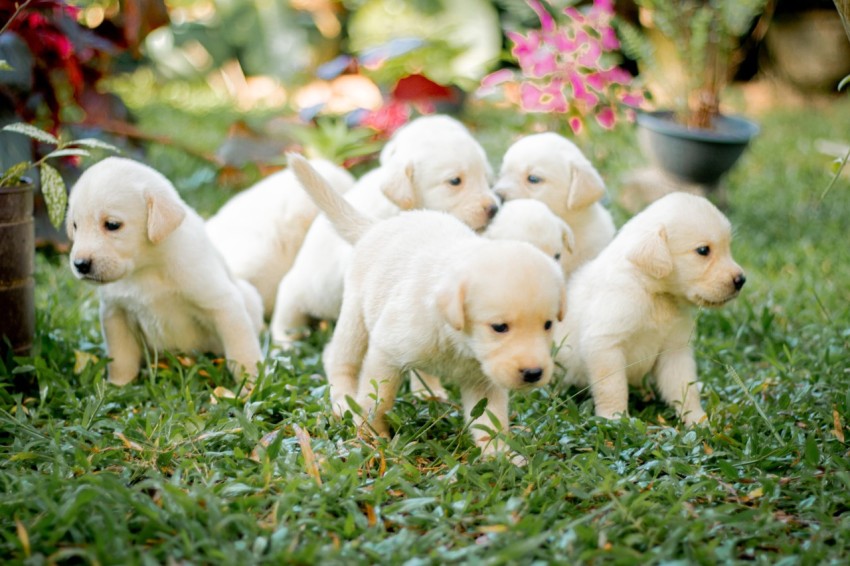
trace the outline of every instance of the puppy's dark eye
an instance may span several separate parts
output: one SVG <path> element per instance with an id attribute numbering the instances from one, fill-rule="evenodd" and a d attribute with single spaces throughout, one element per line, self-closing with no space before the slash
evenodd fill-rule
<path id="1" fill-rule="evenodd" d="M 104 228 L 108 231 L 115 231 L 119 230 L 122 226 L 122 222 L 108 220 L 104 222 Z"/>
<path id="2" fill-rule="evenodd" d="M 449 180 L 448 183 L 453 186 L 457 186 L 461 185 L 462 181 L 461 177 L 456 177 Z"/>
<path id="3" fill-rule="evenodd" d="M 544 330 L 550 330 L 552 326 L 552 322 L 551 320 L 547 320 L 544 325 Z"/>
<path id="4" fill-rule="evenodd" d="M 561 259 L 561 255 L 560 253 L 556 253 L 554 256 L 554 258 L 557 262 L 558 261 Z"/>
<path id="5" fill-rule="evenodd" d="M 527 176 L 527 181 L 532 184 L 537 184 L 543 181 L 542 180 L 539 176 L 538 176 L 531 174 Z"/>
<path id="6" fill-rule="evenodd" d="M 502 323 L 498 323 L 496 324 L 492 324 L 491 327 L 496 333 L 505 333 L 509 330 L 508 324 Z"/>
<path id="7" fill-rule="evenodd" d="M 696 253 L 702 256 L 708 256 L 710 253 L 710 247 L 708 246 L 702 246 L 695 249 Z"/>

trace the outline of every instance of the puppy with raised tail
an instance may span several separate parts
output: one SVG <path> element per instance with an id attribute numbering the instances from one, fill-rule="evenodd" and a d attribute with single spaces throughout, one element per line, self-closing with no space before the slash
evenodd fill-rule
<path id="1" fill-rule="evenodd" d="M 109 382 L 124 386 L 139 374 L 144 347 L 152 351 L 209 352 L 225 356 L 236 377 L 244 371 L 251 377 L 255 376 L 262 358 L 258 335 L 262 326 L 262 303 L 256 290 L 247 282 L 233 278 L 205 233 L 203 220 L 183 202 L 170 182 L 156 170 L 130 159 L 111 157 L 99 162 L 84 172 L 71 191 L 66 223 L 69 237 L 73 242 L 70 254 L 71 269 L 77 278 L 98 285 L 102 329 L 110 362 L 107 367 Z"/>
<path id="2" fill-rule="evenodd" d="M 498 180 L 493 190 L 506 201 L 522 198 L 530 198 L 543 202 L 559 217 L 567 223 L 574 233 L 576 246 L 573 253 L 562 257 L 561 264 L 566 274 L 570 274 L 581 265 L 596 256 L 613 238 L 616 230 L 611 214 L 600 202 L 606 191 L 602 178 L 590 162 L 574 143 L 559 135 L 551 132 L 525 136 L 514 143 L 504 155 Z"/>
<path id="3" fill-rule="evenodd" d="M 355 418 L 359 424 L 383 436 L 389 433 L 385 415 L 392 406 L 405 371 L 418 369 L 458 382 L 467 419 L 481 399 L 487 399 L 487 411 L 472 422 L 472 435 L 485 453 L 504 449 L 504 444 L 491 437 L 484 428 L 505 431 L 508 427 L 508 391 L 529 389 L 548 383 L 553 369 L 551 353 L 553 325 L 565 312 L 565 286 L 561 272 L 553 260 L 526 242 L 496 241 L 477 236 L 469 227 L 448 214 L 431 211 L 410 211 L 375 223 L 334 192 L 301 156 L 290 155 L 290 164 L 306 190 L 343 238 L 355 245 L 345 284 L 341 314 L 324 359 L 335 413 L 342 414 L 348 407 L 347 397 L 353 398 L 362 411 Z"/>
<path id="4" fill-rule="evenodd" d="M 744 273 L 731 255 L 731 227 L 726 217 L 705 198 L 679 192 L 663 197 L 632 218 L 598 257 L 583 266 L 571 278 L 568 287 L 569 312 L 556 331 L 556 344 L 560 345 L 555 361 L 566 369 L 565 382 L 581 386 L 590 385 L 597 415 L 609 418 L 628 413 L 628 384 L 639 385 L 648 373 L 662 398 L 688 426 L 706 418 L 700 401 L 696 366 L 692 345 L 696 308 L 721 306 L 736 297 L 746 281 Z"/>
<path id="5" fill-rule="evenodd" d="M 491 189 L 488 176 L 490 171 L 485 152 L 462 123 L 448 116 L 432 115 L 415 119 L 397 131 L 381 151 L 380 166 L 361 177 L 345 198 L 356 208 L 377 219 L 390 218 L 403 210 L 426 209 L 448 212 L 476 230 L 483 229 L 498 210 L 498 200 Z M 351 246 L 337 235 L 326 218 L 319 216 L 309 230 L 291 269 L 281 281 L 270 325 L 271 336 L 276 344 L 286 346 L 299 337 L 306 326 L 313 320 L 335 320 L 339 315 L 343 293 L 344 272 L 350 260 Z"/>

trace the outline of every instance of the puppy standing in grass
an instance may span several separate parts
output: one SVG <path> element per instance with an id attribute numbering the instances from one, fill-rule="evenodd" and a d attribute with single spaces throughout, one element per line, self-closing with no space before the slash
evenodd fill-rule
<path id="1" fill-rule="evenodd" d="M 573 253 L 562 257 L 561 263 L 565 273 L 570 274 L 582 264 L 596 256 L 614 238 L 615 228 L 611 213 L 599 202 L 605 194 L 605 186 L 597 171 L 576 146 L 564 137 L 554 133 L 542 133 L 523 137 L 512 145 L 505 154 L 494 191 L 506 201 L 521 198 L 529 198 L 542 201 L 559 217 L 567 223 L 574 233 L 576 246 Z"/>
<path id="2" fill-rule="evenodd" d="M 557 363 L 566 368 L 565 382 L 581 386 L 590 385 L 597 415 L 609 418 L 628 413 L 628 384 L 639 385 L 649 373 L 663 400 L 674 408 L 686 424 L 691 425 L 706 417 L 699 398 L 696 367 L 691 341 L 695 324 L 694 307 L 718 307 L 736 297 L 746 281 L 743 271 L 730 255 L 731 227 L 725 216 L 706 199 L 685 193 L 671 193 L 652 204 L 625 224 L 611 244 L 596 258 L 578 270 L 568 284 L 569 313 L 556 331 Z"/>
<path id="3" fill-rule="evenodd" d="M 561 265 L 564 258 L 573 252 L 575 241 L 572 231 L 566 223 L 558 217 L 542 202 L 531 199 L 516 199 L 504 203 L 483 234 L 487 238 L 498 240 L 511 240 L 528 242 Z M 442 400 L 448 400 L 448 395 L 438 378 L 419 370 L 411 379 L 411 389 L 418 397 Z"/>
<path id="4" fill-rule="evenodd" d="M 508 392 L 547 384 L 554 369 L 550 351 L 554 321 L 562 319 L 565 308 L 565 286 L 561 272 L 553 260 L 526 242 L 496 241 L 479 237 L 467 226 L 448 214 L 430 211 L 411 211 L 375 224 L 332 190 L 301 156 L 290 155 L 290 165 L 309 194 L 345 239 L 356 244 L 346 277 L 342 311 L 325 359 L 334 412 L 341 415 L 348 406 L 346 397 L 353 397 L 362 411 L 357 420 L 382 436 L 389 433 L 384 414 L 392 407 L 400 381 L 407 370 L 420 369 L 458 382 L 467 419 L 478 402 L 487 398 L 487 411 L 472 422 L 472 435 L 485 453 L 504 449 L 503 444 L 490 437 L 481 427 L 508 430 Z"/>
<path id="5" fill-rule="evenodd" d="M 285 170 L 273 174 L 230 199 L 206 224 L 207 233 L 215 246 L 221 253 L 234 276 L 248 281 L 258 290 L 263 300 L 265 316 L 271 317 L 280 281 L 292 265 L 307 232 L 318 212 L 314 204 L 300 187 L 291 171 Z M 354 178 L 345 170 L 325 160 L 316 159 L 310 162 L 339 192 L 344 193 L 354 185 Z"/>
<path id="6" fill-rule="evenodd" d="M 69 237 L 73 242 L 70 254 L 71 267 L 75 277 L 98 285 L 102 331 L 105 339 L 107 355 L 113 359 L 108 365 L 109 382 L 123 386 L 137 377 L 145 346 L 153 351 L 210 352 L 224 355 L 237 377 L 243 370 L 251 377 L 256 375 L 262 356 L 258 336 L 262 326 L 262 304 L 256 289 L 246 282 L 234 279 L 206 235 L 203 220 L 183 202 L 170 182 L 152 168 L 129 159 L 110 157 L 92 166 L 79 179 L 71 192 L 66 223 Z"/>
<path id="7" fill-rule="evenodd" d="M 475 230 L 483 229 L 498 209 L 496 195 L 491 191 L 488 178 L 489 167 L 484 150 L 461 123 L 447 116 L 433 115 L 416 119 L 397 131 L 381 152 L 380 167 L 363 176 L 345 197 L 353 206 L 374 218 L 389 218 L 403 210 L 428 209 L 449 212 Z M 290 271 L 281 281 L 270 326 L 273 339 L 278 345 L 287 345 L 314 319 L 334 320 L 339 315 L 343 293 L 343 275 L 350 260 L 351 246 L 338 236 L 326 218 L 320 216 L 312 225 Z"/>

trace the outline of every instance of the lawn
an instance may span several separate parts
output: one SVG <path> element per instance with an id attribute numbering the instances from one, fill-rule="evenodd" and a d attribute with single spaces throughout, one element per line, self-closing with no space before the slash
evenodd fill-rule
<path id="1" fill-rule="evenodd" d="M 215 387 L 236 387 L 217 359 L 164 357 L 123 390 L 106 384 L 94 289 L 73 279 L 61 254 L 37 257 L 38 333 L 34 358 L 19 359 L 15 370 L 0 367 L 0 435 L 3 453 L 0 465 L 0 560 L 6 563 L 410 563 L 745 563 L 776 564 L 847 563 L 850 554 L 850 452 L 844 435 L 850 408 L 850 254 L 847 243 L 850 203 L 847 177 L 821 198 L 831 178 L 830 159 L 816 151 L 817 139 L 845 140 L 850 127 L 850 104 L 840 100 L 826 106 L 773 111 L 760 117 L 762 132 L 728 181 L 735 258 L 747 270 L 748 282 L 741 297 L 723 309 L 700 311 L 695 343 L 709 423 L 691 430 L 681 427 L 671 410 L 646 391 L 632 391 L 631 417 L 609 422 L 595 418 L 588 392 L 554 386 L 512 399 L 512 447 L 529 461 L 521 468 L 504 458 L 482 459 L 464 429 L 459 403 L 424 402 L 403 390 L 390 418 L 396 432 L 391 441 L 366 442 L 355 437 L 352 423 L 331 418 L 319 355 L 329 333 L 318 332 L 289 356 L 272 351 L 265 380 L 249 402 L 214 398 Z M 226 196 L 198 171 L 201 163 L 152 147 L 153 161 L 206 214 Z M 586 146 L 616 193 L 619 175 L 640 162 L 631 131 L 597 137 Z M 513 132 L 492 116 L 478 117 L 477 132 L 496 165 Z"/>

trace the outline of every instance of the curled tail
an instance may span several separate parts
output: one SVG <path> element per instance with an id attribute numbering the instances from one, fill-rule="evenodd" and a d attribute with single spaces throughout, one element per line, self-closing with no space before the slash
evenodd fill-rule
<path id="1" fill-rule="evenodd" d="M 342 238 L 351 244 L 356 243 L 360 238 L 373 224 L 374 220 L 365 215 L 352 206 L 341 194 L 334 190 L 326 180 L 303 156 L 293 153 L 288 153 L 288 163 L 300 183 L 319 209 L 326 215 L 335 229 Z"/>

